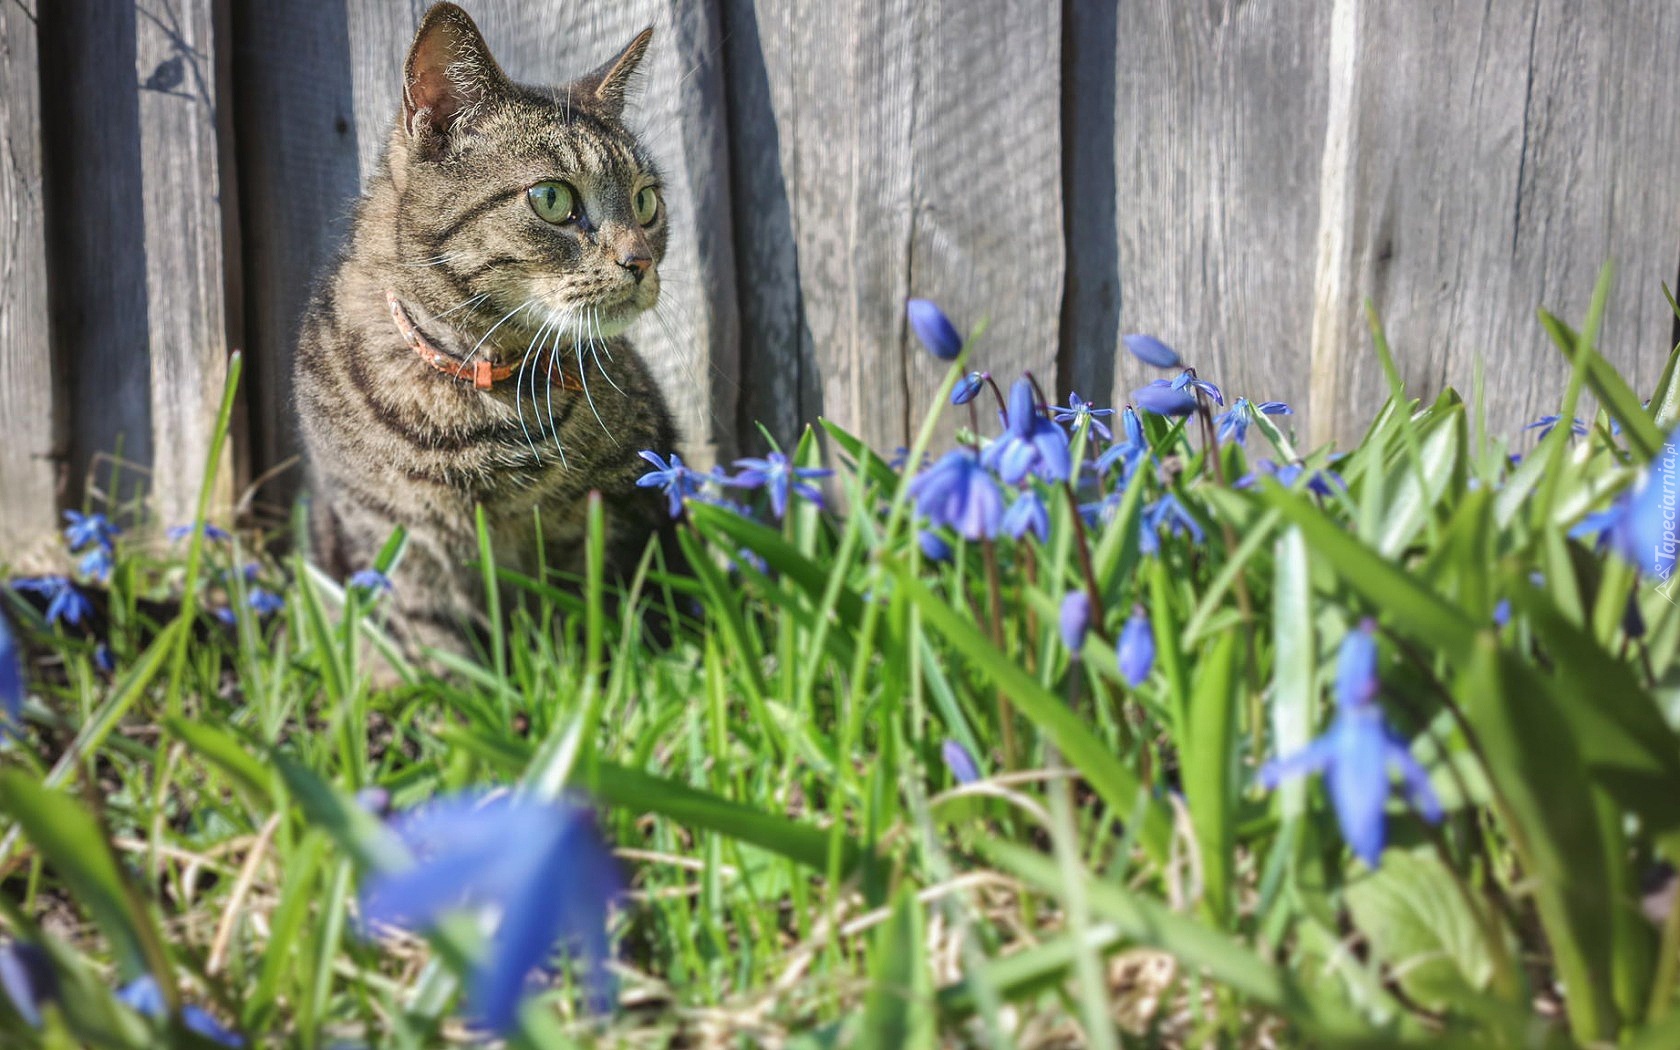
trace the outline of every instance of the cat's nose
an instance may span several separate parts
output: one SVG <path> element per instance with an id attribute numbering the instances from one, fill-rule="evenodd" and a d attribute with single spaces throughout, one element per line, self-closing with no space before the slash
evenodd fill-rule
<path id="1" fill-rule="evenodd" d="M 629 272 L 638 284 L 652 266 L 651 256 L 643 251 L 633 250 L 622 253 L 618 259 L 618 264 Z"/>

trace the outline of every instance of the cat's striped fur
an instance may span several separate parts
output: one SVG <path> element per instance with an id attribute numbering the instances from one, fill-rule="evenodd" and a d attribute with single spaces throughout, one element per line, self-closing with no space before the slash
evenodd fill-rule
<path id="1" fill-rule="evenodd" d="M 404 68 L 404 104 L 379 171 L 370 178 L 337 270 L 322 282 L 305 318 L 295 362 L 295 389 L 308 462 L 315 557 L 340 575 L 367 566 L 397 524 L 410 535 L 392 595 L 395 624 L 409 644 L 461 648 L 462 630 L 483 614 L 474 507 L 484 506 L 499 562 L 530 572 L 538 562 L 533 509 L 539 507 L 547 565 L 580 573 L 587 492 L 602 492 L 614 568 L 625 572 L 667 520 L 657 494 L 633 484 L 647 468 L 639 449 L 670 450 L 677 440 L 661 392 L 621 331 L 656 300 L 667 233 L 664 201 L 651 222 L 638 222 L 632 199 L 641 187 L 659 185 L 657 168 L 620 120 L 627 86 L 648 45 L 649 31 L 591 75 L 552 90 L 515 85 L 502 73 L 470 18 L 453 4 L 438 4 L 424 17 Z M 393 292 L 425 339 L 454 358 L 518 365 L 516 376 L 485 390 L 435 369 L 406 344 L 386 302 Z M 550 179 L 577 189 L 577 220 L 559 223 L 540 218 L 526 191 Z M 552 387 L 542 378 L 551 364 L 565 369 L 587 392 Z"/>

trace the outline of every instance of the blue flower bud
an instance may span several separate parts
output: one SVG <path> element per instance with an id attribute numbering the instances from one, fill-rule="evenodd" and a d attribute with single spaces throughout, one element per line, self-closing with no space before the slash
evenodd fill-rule
<path id="1" fill-rule="evenodd" d="M 1154 336 L 1142 334 L 1131 334 L 1123 337 L 1123 343 L 1132 354 L 1144 363 L 1161 368 L 1172 368 L 1181 367 L 1182 361 L 1179 354 Z"/>
<path id="2" fill-rule="evenodd" d="M 1083 647 L 1086 635 L 1089 629 L 1092 611 L 1088 594 L 1083 590 L 1073 590 L 1066 595 L 1061 604 L 1059 619 L 1059 624 L 1062 640 L 1074 657 L 1077 659 Z"/>
<path id="3" fill-rule="evenodd" d="M 1142 606 L 1134 606 L 1134 610 L 1123 629 L 1117 644 L 1117 660 L 1122 677 L 1128 685 L 1135 688 L 1148 678 L 1155 658 L 1155 645 L 1151 624 Z"/>
<path id="4" fill-rule="evenodd" d="M 939 360 L 952 360 L 958 356 L 962 348 L 962 339 L 950 321 L 937 305 L 930 300 L 913 298 L 907 303 L 907 314 L 912 329 L 923 345 Z"/>

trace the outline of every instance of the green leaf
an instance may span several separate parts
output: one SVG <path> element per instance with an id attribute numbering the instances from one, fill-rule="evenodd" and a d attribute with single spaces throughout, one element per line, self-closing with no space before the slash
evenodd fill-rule
<path id="1" fill-rule="evenodd" d="M 43 787 L 36 778 L 20 769 L 0 770 L 0 809 L 17 821 L 24 834 L 65 883 L 73 897 L 86 908 L 110 942 L 121 972 L 130 979 L 144 972 L 169 973 L 161 940 L 147 913 L 126 884 L 104 832 L 95 818 L 69 795 Z"/>
<path id="2" fill-rule="evenodd" d="M 654 812 L 693 828 L 715 832 L 759 847 L 819 871 L 828 870 L 831 842 L 836 841 L 835 833 L 734 802 L 669 779 L 608 762 L 600 762 L 589 772 L 586 788 L 591 797 L 607 804 L 638 812 Z M 837 838 L 842 873 L 850 872 L 866 855 L 853 837 L 841 835 Z"/>
<path id="3" fill-rule="evenodd" d="M 1621 423 L 1624 435 L 1639 461 L 1649 461 L 1662 448 L 1664 436 L 1651 416 L 1640 403 L 1639 399 L 1611 363 L 1590 346 L 1577 347 L 1580 337 L 1569 325 L 1541 310 L 1542 325 L 1567 359 L 1577 352 L 1584 356 L 1585 382 L 1611 417 Z"/>
<path id="4" fill-rule="evenodd" d="M 904 566 L 894 562 L 892 569 L 905 593 L 920 607 L 926 624 L 936 630 L 1008 695 L 1013 704 L 1061 751 L 1065 759 L 1082 774 L 1118 818 L 1131 814 L 1147 791 L 1133 770 L 1121 763 L 1102 740 L 1068 706 L 1001 651 L 970 622 L 963 619 L 948 602 L 934 594 Z M 1140 839 L 1153 860 L 1165 862 L 1171 829 L 1169 818 L 1151 798 L 1144 813 Z"/>
<path id="5" fill-rule="evenodd" d="M 745 547 L 757 553 L 774 569 L 796 585 L 814 600 L 821 601 L 830 582 L 830 571 L 806 557 L 777 531 L 724 508 L 695 502 L 688 505 L 688 512 L 696 527 L 710 539 L 721 546 Z M 855 625 L 861 620 L 863 605 L 861 597 L 850 587 L 841 585 L 835 601 L 835 609 L 846 624 Z"/>
<path id="6" fill-rule="evenodd" d="M 870 989 L 863 1005 L 862 1029 L 852 1046 L 882 1050 L 935 1045 L 929 974 L 925 953 L 925 916 L 912 884 L 901 886 L 888 919 L 876 932 L 870 964 Z"/>
<path id="7" fill-rule="evenodd" d="M 1235 795 L 1236 741 L 1236 714 L 1239 698 L 1238 655 L 1240 651 L 1240 631 L 1232 630 L 1219 635 L 1202 654 L 1195 677 L 1187 718 L 1187 733 L 1180 751 L 1184 790 L 1201 859 L 1206 906 L 1213 921 L 1223 926 L 1230 918 Z"/>
<path id="8" fill-rule="evenodd" d="M 1410 997 L 1427 1008 L 1439 1011 L 1463 1006 L 1489 987 L 1495 974 L 1492 954 L 1455 878 L 1434 855 L 1389 850 L 1376 873 L 1348 884 L 1346 899 L 1351 916 L 1370 947 Z"/>
<path id="9" fill-rule="evenodd" d="M 272 782 L 271 772 L 230 733 L 222 729 L 205 723 L 171 718 L 164 723 L 170 733 L 203 758 L 220 769 L 255 801 L 269 798 Z"/>

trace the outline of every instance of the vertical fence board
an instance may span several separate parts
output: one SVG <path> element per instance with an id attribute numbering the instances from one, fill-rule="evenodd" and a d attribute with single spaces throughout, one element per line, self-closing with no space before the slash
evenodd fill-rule
<path id="1" fill-rule="evenodd" d="M 35 8 L 32 2 L 0 4 L 0 433 L 7 437 L 0 445 L 0 490 L 6 510 L 0 514 L 0 556 L 9 560 L 53 531 L 55 502 L 54 444 L 57 436 L 53 408 L 55 392 L 48 329 L 47 284 L 42 187 L 40 101 Z"/>
<path id="2" fill-rule="evenodd" d="M 1320 151 L 1324 141 L 1327 5 L 1268 2 L 1183 4 L 1175 0 L 1130 6 L 1117 23 L 1115 164 L 1122 331 L 1156 333 L 1231 395 L 1286 400 L 1299 411 L 1305 406 L 1307 341 L 1312 310 Z M 1116 401 L 1160 374 L 1121 354 L 1116 369 Z"/>
<path id="3" fill-rule="evenodd" d="M 539 84 L 562 83 L 588 72 L 612 56 L 646 25 L 655 26 L 655 38 L 627 111 L 627 123 L 641 134 L 663 170 L 673 232 L 661 269 L 662 291 L 657 311 L 638 322 L 630 334 L 666 393 L 689 453 L 703 464 L 732 442 L 738 335 L 727 182 L 722 169 L 726 156 L 719 29 L 713 8 L 702 0 L 570 3 L 559 8 L 534 0 L 483 0 L 470 10 L 503 69 L 518 81 Z M 363 173 L 369 171 L 389 140 L 399 100 L 402 61 L 426 3 L 407 5 L 349 5 L 349 29 L 355 68 L 355 115 Z"/>
<path id="4" fill-rule="evenodd" d="M 794 425 L 827 414 L 885 449 L 905 442 L 943 370 L 916 347 L 903 317 L 908 295 L 934 297 L 963 328 L 987 315 L 992 323 L 980 362 L 1003 376 L 1031 367 L 1053 387 L 1064 259 L 1061 234 L 1059 8 L 1041 3 L 975 5 L 852 2 L 803 11 L 731 2 L 724 19 L 733 41 L 730 74 L 738 248 L 747 327 L 742 370 L 756 387 L 742 415 L 763 419 L 785 439 Z"/>
<path id="5" fill-rule="evenodd" d="M 89 484 L 113 503 L 124 503 L 140 490 L 145 477 L 129 466 L 144 468 L 151 460 L 148 318 L 144 238 L 140 218 L 141 184 L 134 6 L 89 0 L 53 0 L 37 7 L 43 88 L 42 103 L 49 302 L 55 361 L 64 379 L 63 416 L 67 418 L 68 502 L 80 503 Z M 94 459 L 121 451 L 123 470 L 94 469 Z"/>
<path id="6" fill-rule="evenodd" d="M 219 0 L 137 0 L 135 68 L 140 82 L 139 118 L 151 374 L 153 442 L 153 492 L 157 511 L 165 522 L 190 521 L 208 460 L 213 426 L 225 378 L 232 318 L 227 298 L 230 258 L 236 259 L 237 232 L 225 219 L 223 207 L 234 203 L 233 173 L 224 171 L 220 118 L 224 99 L 218 71 L 217 23 L 228 24 Z M 211 506 L 221 508 L 231 503 L 232 474 L 220 470 Z"/>
<path id="7" fill-rule="evenodd" d="M 342 238 L 360 185 L 348 30 L 343 2 L 304 5 L 267 3 L 236 6 L 232 33 L 237 75 L 233 84 L 244 267 L 246 375 L 251 425 L 251 452 L 258 471 L 273 470 L 300 451 L 291 386 L 293 351 L 302 314 L 317 272 L 329 261 Z M 301 481 L 301 470 L 291 468 L 272 477 L 257 493 L 265 517 L 283 516 Z"/>
<path id="8" fill-rule="evenodd" d="M 1505 433 L 1559 403 L 1569 370 L 1534 319 L 1539 305 L 1579 323 L 1602 261 L 1617 263 L 1617 282 L 1600 343 L 1641 391 L 1651 388 L 1673 338 L 1672 319 L 1658 283 L 1673 280 L 1680 224 L 1672 190 L 1680 162 L 1680 125 L 1674 118 L 1680 75 L 1672 60 L 1680 44 L 1680 10 L 1659 0 L 1600 7 L 1534 0 L 1521 4 L 1361 5 L 1358 15 L 1352 162 L 1344 168 L 1350 194 L 1342 301 L 1327 308 L 1343 319 L 1335 345 L 1320 348 L 1316 365 L 1335 377 L 1315 415 L 1339 411 L 1337 428 L 1345 438 L 1383 386 L 1355 299 L 1373 297 L 1407 381 L 1425 394 L 1453 384 L 1468 396 L 1475 358 L 1487 362 L 1487 410 L 1493 433 Z"/>

